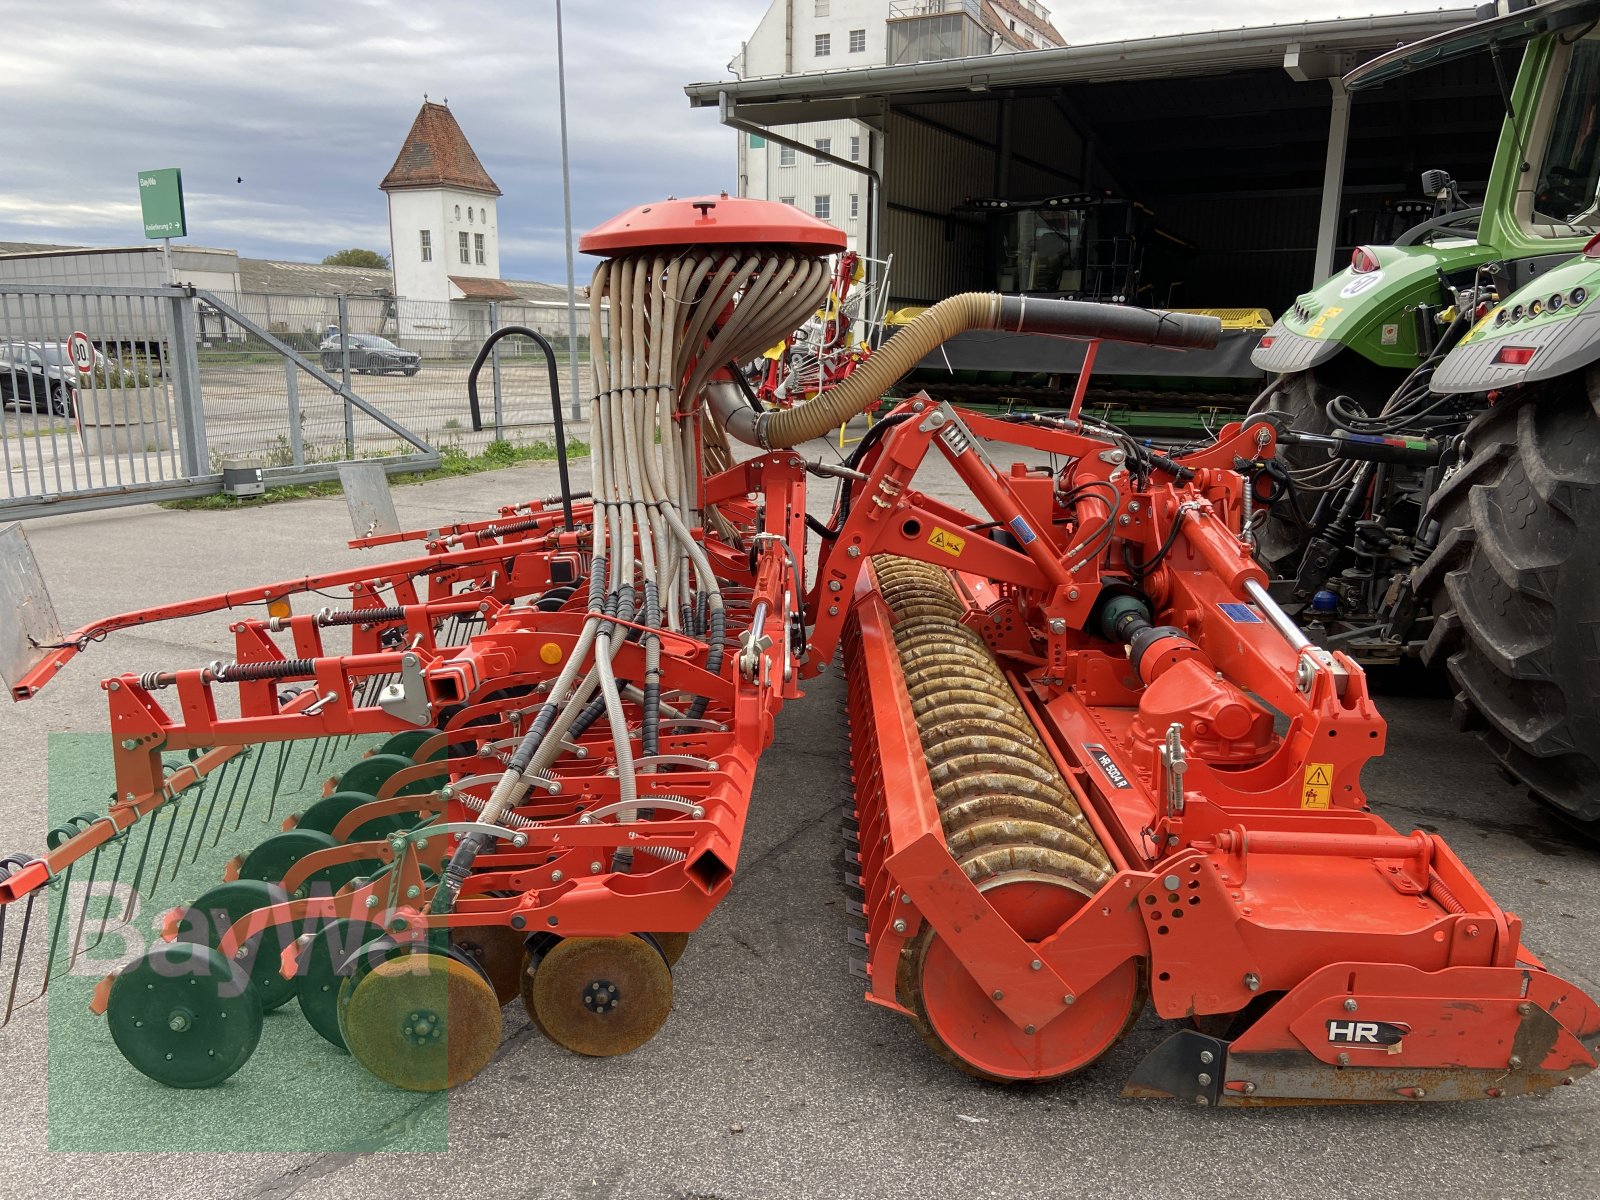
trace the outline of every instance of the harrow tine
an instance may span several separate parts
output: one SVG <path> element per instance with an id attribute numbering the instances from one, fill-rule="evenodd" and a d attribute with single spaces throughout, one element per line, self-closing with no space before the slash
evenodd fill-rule
<path id="1" fill-rule="evenodd" d="M 167 831 L 154 873 L 152 889 L 159 883 L 171 844 L 178 820 L 177 811 L 178 797 L 174 796 L 152 813 L 152 819 L 159 813 L 169 813 Z"/>
<path id="2" fill-rule="evenodd" d="M 253 762 L 249 780 L 245 787 L 243 796 L 240 801 L 239 814 L 233 827 L 236 832 L 242 824 L 244 813 L 249 803 L 264 755 L 262 748 L 258 746 L 252 752 Z M 225 809 L 224 818 L 219 823 L 217 833 L 212 844 L 213 848 L 220 841 L 227 813 Z M 234 798 L 231 793 L 228 803 L 230 809 Z"/>
<path id="3" fill-rule="evenodd" d="M 16 951 L 13 958 L 12 976 L 8 991 L 5 1013 L 0 1019 L 0 1029 L 8 1024 L 17 1008 L 26 1006 L 31 1000 L 20 1006 L 16 1003 L 17 995 L 21 985 L 22 969 L 38 892 L 31 892 L 27 897 L 21 921 L 21 928 Z"/>
<path id="4" fill-rule="evenodd" d="M 69 898 L 75 863 L 61 875 L 51 881 L 50 886 L 59 888 L 61 901 L 57 906 L 51 934 L 49 948 L 39 992 L 17 1007 L 25 1007 L 41 997 L 47 989 L 59 952 L 62 929 L 67 912 L 70 907 Z"/>
<path id="5" fill-rule="evenodd" d="M 237 787 L 237 777 L 239 773 L 239 757 L 235 756 L 226 761 L 216 774 L 214 781 L 207 779 L 211 786 L 211 795 L 199 833 L 195 841 L 195 851 L 189 861 L 191 865 L 196 862 L 203 847 L 205 834 L 209 828 L 212 816 L 221 797 L 224 784 L 231 771 L 235 777 L 234 786 Z M 231 803 L 232 792 L 228 795 Z"/>
<path id="6" fill-rule="evenodd" d="M 321 752 L 315 769 L 317 774 L 320 778 L 325 770 L 328 759 L 334 752 L 342 738 L 335 736 L 321 739 Z"/>
<path id="7" fill-rule="evenodd" d="M 93 851 L 88 871 L 88 877 L 66 965 L 68 970 L 75 963 L 83 949 L 82 941 L 87 919 L 87 915 L 98 873 L 98 867 L 103 847 L 97 846 Z M 62 898 L 63 917 L 70 904 L 70 892 L 64 891 Z"/>
<path id="8" fill-rule="evenodd" d="M 119 847 L 116 863 L 107 882 L 106 903 L 99 919 L 99 931 L 93 942 L 83 948 L 86 953 L 97 948 L 103 940 L 106 932 L 110 926 L 110 913 L 115 897 L 116 887 L 119 882 L 130 839 L 125 829 L 114 838 Z"/>
<path id="9" fill-rule="evenodd" d="M 130 885 L 129 899 L 122 918 L 122 923 L 132 919 L 133 911 L 143 879 L 150 849 L 154 839 L 160 810 L 159 809 L 145 818 L 146 830 L 145 841 L 141 850 L 133 881 Z M 152 886 L 152 897 L 156 891 Z"/>
<path id="10" fill-rule="evenodd" d="M 328 739 L 324 738 L 318 738 L 310 741 L 307 747 L 306 762 L 300 783 L 297 787 L 297 793 L 303 791 L 310 777 L 318 751 L 321 750 L 326 753 L 324 745 Z"/>
<path id="11" fill-rule="evenodd" d="M 184 856 L 190 844 L 196 821 L 200 812 L 200 802 L 203 798 L 209 781 L 203 778 L 193 790 L 189 821 L 175 857 L 172 873 L 168 878 L 168 882 L 175 880 L 184 863 Z"/>
<path id="12" fill-rule="evenodd" d="M 281 792 L 284 778 L 294 743 L 289 741 L 278 742 L 279 753 L 271 792 L 268 799 L 268 811 L 262 822 L 264 824 L 270 823 L 275 810 L 277 800 Z"/>

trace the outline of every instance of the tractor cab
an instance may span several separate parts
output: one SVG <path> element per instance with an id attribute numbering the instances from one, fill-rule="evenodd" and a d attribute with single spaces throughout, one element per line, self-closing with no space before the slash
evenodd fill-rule
<path id="1" fill-rule="evenodd" d="M 987 234 L 983 286 L 1010 293 L 1102 302 L 1169 306 L 1178 283 L 1172 272 L 1174 251 L 1188 248 L 1186 243 L 1157 227 L 1153 212 L 1139 202 L 1110 194 L 1080 193 L 1028 200 L 995 197 L 966 200 L 956 212 L 981 214 L 986 220 Z"/>

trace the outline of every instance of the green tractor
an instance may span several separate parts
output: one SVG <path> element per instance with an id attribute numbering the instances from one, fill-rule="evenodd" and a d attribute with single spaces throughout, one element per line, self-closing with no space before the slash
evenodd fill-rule
<path id="1" fill-rule="evenodd" d="M 1349 266 L 1299 300 L 1261 339 L 1252 361 L 1276 377 L 1254 411 L 1278 410 L 1285 443 L 1278 463 L 1258 465 L 1257 494 L 1266 500 L 1256 535 L 1259 556 L 1274 567 L 1275 588 L 1313 638 L 1370 662 L 1416 655 L 1447 670 L 1457 689 L 1457 719 L 1480 733 L 1504 769 L 1584 831 L 1600 837 L 1600 237 L 1600 0 L 1503 0 L 1480 9 L 1477 23 L 1391 52 L 1356 69 L 1345 82 L 1356 91 L 1467 53 L 1489 52 L 1500 70 L 1507 114 L 1482 207 L 1467 207 L 1444 171 L 1423 175 L 1438 213 L 1389 245 L 1358 247 Z M 1520 49 L 1522 60 L 1513 85 L 1504 63 Z"/>

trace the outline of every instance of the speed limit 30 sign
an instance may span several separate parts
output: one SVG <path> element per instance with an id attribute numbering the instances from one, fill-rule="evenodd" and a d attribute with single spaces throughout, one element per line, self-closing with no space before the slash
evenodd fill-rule
<path id="1" fill-rule="evenodd" d="M 84 332 L 74 332 L 70 337 L 68 344 L 69 353 L 73 363 L 80 373 L 87 374 L 93 369 L 95 351 L 92 342 Z"/>

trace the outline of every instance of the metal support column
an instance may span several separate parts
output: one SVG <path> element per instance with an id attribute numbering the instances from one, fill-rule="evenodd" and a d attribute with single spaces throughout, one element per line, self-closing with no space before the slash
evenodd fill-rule
<path id="1" fill-rule="evenodd" d="M 287 418 L 289 427 L 288 434 L 293 466 L 304 466 L 304 451 L 302 421 L 298 385 L 297 367 L 291 359 L 284 359 L 286 382 Z"/>
<path id="2" fill-rule="evenodd" d="M 210 473 L 196 346 L 196 329 L 193 299 L 188 291 L 176 291 L 169 297 L 172 345 L 169 365 L 172 371 L 172 390 L 181 467 L 185 476 L 195 479 Z"/>
<path id="3" fill-rule="evenodd" d="M 1332 94 L 1327 152 L 1313 276 L 1307 286 L 1315 286 L 1332 273 L 1340 213 L 1342 209 L 1342 195 L 1349 120 L 1350 98 L 1342 80 L 1336 76 L 1328 79 Z"/>
<path id="4" fill-rule="evenodd" d="M 349 399 L 351 373 L 348 318 L 348 296 L 342 293 L 338 297 L 338 319 L 340 334 L 343 401 L 345 433 L 345 459 L 354 459 L 354 410 Z"/>
<path id="5" fill-rule="evenodd" d="M 503 440 L 503 386 L 499 344 L 496 340 L 491 351 L 491 362 L 494 399 L 494 428 L 496 440 Z M 501 328 L 497 302 L 491 301 L 489 305 L 490 329 L 491 334 Z"/>

